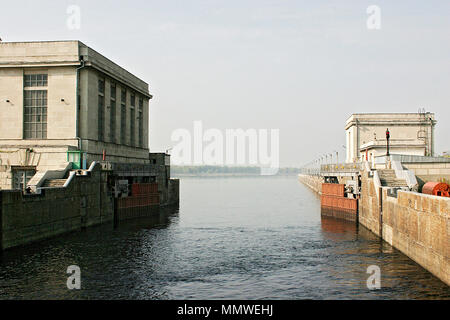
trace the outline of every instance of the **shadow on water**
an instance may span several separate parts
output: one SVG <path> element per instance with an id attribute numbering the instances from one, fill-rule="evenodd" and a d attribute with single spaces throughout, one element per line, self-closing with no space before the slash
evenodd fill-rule
<path id="1" fill-rule="evenodd" d="M 112 223 L 70 233 L 22 247 L 10 249 L 0 254 L 0 299 L 89 299 L 101 297 L 107 299 L 133 298 L 132 294 L 120 295 L 124 292 L 133 291 L 129 288 L 118 288 L 124 285 L 132 287 L 138 287 L 139 280 L 137 280 L 133 271 L 133 260 L 136 254 L 144 246 L 148 246 L 148 233 L 168 228 L 178 220 L 178 208 L 168 207 L 153 212 L 150 216 L 121 222 L 115 229 Z M 66 284 L 68 276 L 67 268 L 72 265 L 80 266 L 82 278 L 82 290 L 68 290 Z"/>
<path id="2" fill-rule="evenodd" d="M 114 230 L 120 231 L 121 230 L 135 230 L 159 228 L 165 228 L 169 226 L 172 222 L 176 221 L 179 217 L 179 208 L 174 206 L 167 207 L 152 209 L 150 216 L 122 221 L 119 221 L 115 227 L 114 225 Z"/>

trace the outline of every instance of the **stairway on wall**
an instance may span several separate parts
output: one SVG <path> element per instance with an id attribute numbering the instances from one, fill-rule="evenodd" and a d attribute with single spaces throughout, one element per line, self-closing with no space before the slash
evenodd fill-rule
<path id="1" fill-rule="evenodd" d="M 378 170 L 378 172 L 380 180 L 382 186 L 389 187 L 408 187 L 407 183 L 405 179 L 399 179 L 396 177 L 395 170 L 391 169 L 380 169 L 382 170 Z"/>
<path id="2" fill-rule="evenodd" d="M 38 170 L 28 183 L 27 185 L 34 189 L 39 185 L 41 187 L 49 187 L 43 184 L 47 183 L 47 185 L 56 185 L 51 187 L 61 187 L 65 184 L 60 182 L 52 182 L 52 180 L 64 180 L 64 183 L 69 176 L 69 175 L 72 164 L 70 163 L 62 163 L 54 170 Z M 47 180 L 51 180 L 48 183 Z M 42 180 L 44 182 L 41 184 Z"/>
<path id="3" fill-rule="evenodd" d="M 46 179 L 42 186 L 42 187 L 47 188 L 62 188 L 64 185 L 67 179 Z"/>

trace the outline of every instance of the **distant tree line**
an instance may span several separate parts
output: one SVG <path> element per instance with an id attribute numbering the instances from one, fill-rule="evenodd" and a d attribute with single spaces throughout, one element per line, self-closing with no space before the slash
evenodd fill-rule
<path id="1" fill-rule="evenodd" d="M 261 171 L 260 167 L 239 167 L 235 166 L 231 167 L 227 166 L 210 166 L 207 165 L 203 166 L 171 166 L 171 174 L 188 175 L 217 175 L 221 174 L 232 175 L 260 175 Z M 295 175 L 300 173 L 300 168 L 280 168 L 277 175 Z"/>

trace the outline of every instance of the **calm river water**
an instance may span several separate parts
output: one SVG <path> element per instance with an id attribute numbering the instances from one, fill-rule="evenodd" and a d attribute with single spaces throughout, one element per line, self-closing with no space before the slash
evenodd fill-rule
<path id="1" fill-rule="evenodd" d="M 319 198 L 293 177 L 235 177 L 229 178 L 183 178 L 181 182 L 181 199 L 179 212 L 161 212 L 153 217 L 124 223 L 115 230 L 110 226 L 102 226 L 52 239 L 29 246 L 8 251 L 0 255 L 0 299 L 437 299 L 450 299 L 449 287 L 401 253 L 379 239 L 362 227 L 328 218 L 321 218 Z M 82 288 L 78 291 L 68 291 L 66 270 L 69 265 L 78 265 L 81 269 Z M 374 264 L 381 268 L 381 290 L 367 290 L 367 268 Z"/>

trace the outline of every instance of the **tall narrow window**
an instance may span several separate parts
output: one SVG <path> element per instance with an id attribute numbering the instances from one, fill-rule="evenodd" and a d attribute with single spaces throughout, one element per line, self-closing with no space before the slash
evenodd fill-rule
<path id="1" fill-rule="evenodd" d="M 47 139 L 47 90 L 43 89 L 43 87 L 47 87 L 47 74 L 33 74 L 24 76 L 24 100 L 23 133 L 24 139 Z"/>
<path id="2" fill-rule="evenodd" d="M 135 120 L 136 122 L 135 115 L 135 108 L 136 98 L 134 94 L 132 94 L 131 97 L 130 119 L 130 144 L 131 146 L 135 146 Z"/>
<path id="3" fill-rule="evenodd" d="M 103 79 L 99 79 L 98 82 L 98 141 L 104 141 L 104 129 L 105 117 L 104 118 L 105 109 L 104 111 L 105 105 L 104 93 L 105 91 L 105 80 Z"/>
<path id="4" fill-rule="evenodd" d="M 124 145 L 126 144 L 126 90 L 124 89 L 122 90 L 121 91 L 121 121 L 120 138 L 121 144 Z"/>
<path id="5" fill-rule="evenodd" d="M 139 145 L 142 149 L 144 147 L 144 143 L 143 122 L 143 97 L 139 98 L 138 123 L 139 128 L 138 129 L 138 133 Z"/>
<path id="6" fill-rule="evenodd" d="M 110 141 L 114 143 L 116 142 L 116 86 L 115 84 L 111 84 L 110 89 L 111 94 L 110 95 Z"/>

